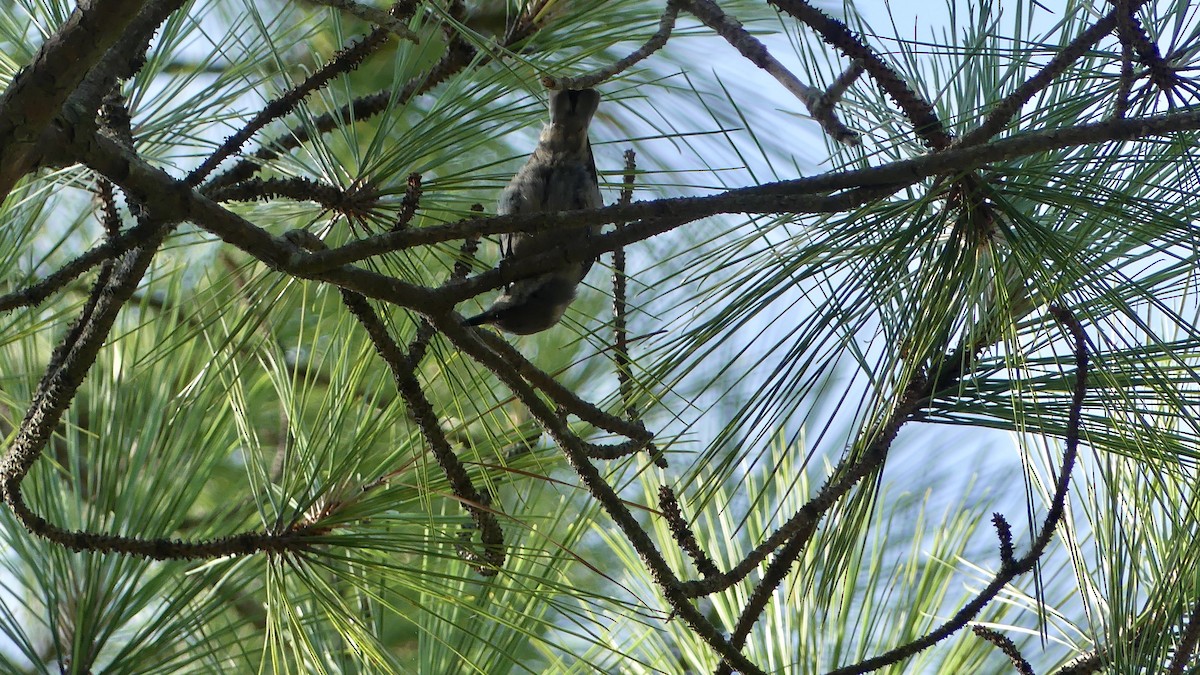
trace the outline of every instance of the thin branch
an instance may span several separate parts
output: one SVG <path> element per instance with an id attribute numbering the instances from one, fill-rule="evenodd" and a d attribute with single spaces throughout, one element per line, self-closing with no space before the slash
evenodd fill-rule
<path id="1" fill-rule="evenodd" d="M 1071 336 L 1074 342 L 1075 378 L 1062 463 L 1049 510 L 1028 553 L 1007 566 L 1003 564 L 991 582 L 949 620 L 924 636 L 872 658 L 831 671 L 826 675 L 859 675 L 900 662 L 950 636 L 963 628 L 1013 580 L 1033 569 L 1049 544 L 1065 511 L 1071 473 L 1078 453 L 1082 408 L 1086 391 L 1089 360 L 1086 335 L 1078 321 L 1070 311 L 1062 307 L 1051 305 L 1049 312 Z"/>
<path id="2" fill-rule="evenodd" d="M 687 594 L 709 593 L 728 587 L 746 576 L 774 549 L 782 546 L 747 599 L 731 637 L 733 645 L 740 649 L 777 588 L 806 548 L 822 517 L 858 483 L 882 467 L 891 446 L 903 425 L 915 417 L 928 403 L 937 392 L 951 386 L 963 377 L 966 360 L 951 354 L 933 376 L 914 375 L 906 384 L 898 402 L 886 421 L 878 427 L 866 430 L 860 437 L 867 446 L 858 454 L 851 453 L 837 466 L 824 486 L 783 526 L 725 575 L 685 585 Z"/>
<path id="3" fill-rule="evenodd" d="M 362 295 L 342 289 L 343 302 L 366 330 L 381 357 L 391 370 L 400 393 L 422 433 L 428 447 L 450 484 L 455 495 L 467 510 L 481 534 L 483 554 L 469 556 L 468 560 L 480 575 L 493 576 L 502 568 L 506 558 L 503 530 L 491 509 L 487 507 L 488 499 L 478 491 L 461 461 L 454 452 L 440 427 L 435 409 L 423 391 L 415 374 L 415 365 L 389 335 L 381 320 Z"/>
<path id="4" fill-rule="evenodd" d="M 1035 675 L 1032 667 L 1020 652 L 1016 645 L 1009 638 L 998 632 L 981 625 L 976 625 L 971 628 L 976 635 L 991 643 L 1009 658 L 1020 675 Z"/>
<path id="5" fill-rule="evenodd" d="M 351 72 L 359 66 L 365 58 L 384 44 L 389 33 L 388 29 L 380 27 L 375 29 L 362 39 L 338 51 L 324 66 L 265 106 L 237 132 L 231 136 L 198 167 L 187 176 L 185 183 L 193 187 L 198 185 L 221 163 L 236 152 L 256 133 L 272 121 L 289 113 L 308 95 L 324 87 L 335 77 Z M 410 16 L 415 9 L 415 4 L 404 2 L 394 6 L 393 11 L 398 11 L 401 16 Z"/>
<path id="6" fill-rule="evenodd" d="M 1135 78 L 1133 64 L 1133 40 L 1131 24 L 1133 20 L 1133 14 L 1128 8 L 1128 0 L 1117 0 L 1118 18 L 1118 34 L 1122 48 L 1122 55 L 1121 68 L 1114 105 L 1114 117 L 1121 118 L 1125 116 L 1129 106 L 1129 99 L 1133 82 Z"/>
<path id="7" fill-rule="evenodd" d="M 506 557 L 502 528 L 491 509 L 487 507 L 488 499 L 476 488 L 465 467 L 455 454 L 438 422 L 438 415 L 416 377 L 416 364 L 392 337 L 383 322 L 364 296 L 342 288 L 341 293 L 344 305 L 365 329 L 380 358 L 386 363 L 392 374 L 398 390 L 423 436 L 429 449 L 448 481 L 454 494 L 467 510 L 481 534 L 484 551 L 481 555 L 472 554 L 468 560 L 482 576 L 494 576 L 502 567 Z M 319 249 L 325 245 L 314 234 L 304 230 L 293 230 L 287 234 L 295 243 L 306 248 Z"/>
<path id="8" fill-rule="evenodd" d="M 698 570 L 704 577 L 719 576 L 720 572 L 715 563 L 700 546 L 690 526 L 683 515 L 677 499 L 672 489 L 666 485 L 659 488 L 660 508 L 675 540 L 683 551 L 689 555 Z"/>
<path id="9" fill-rule="evenodd" d="M 563 77 L 543 76 L 541 82 L 547 89 L 560 89 L 575 90 L 591 88 L 610 79 L 650 56 L 665 46 L 673 29 L 679 10 L 676 0 L 668 0 L 667 6 L 660 20 L 658 29 L 648 41 L 632 53 L 611 65 L 577 77 Z"/>
<path id="10" fill-rule="evenodd" d="M 106 179 L 100 178 L 96 183 L 97 196 L 101 204 L 101 223 L 105 233 L 105 242 L 107 243 L 120 235 L 121 218 L 117 207 L 112 183 Z"/>
<path id="11" fill-rule="evenodd" d="M 801 102 L 808 110 L 810 114 L 833 139 L 848 145 L 859 145 L 860 134 L 847 128 L 837 117 L 831 105 L 821 105 L 824 92 L 801 81 L 780 62 L 771 55 L 764 44 L 748 32 L 737 19 L 727 14 L 712 0 L 676 0 L 682 8 L 686 9 L 704 24 L 715 31 L 752 63 L 772 76 Z"/>
<path id="12" fill-rule="evenodd" d="M 419 36 L 414 33 L 397 17 L 373 7 L 355 2 L 351 0 L 307 0 L 312 3 L 330 7 L 339 10 L 384 29 L 401 38 L 416 43 L 420 43 Z M 402 3 L 397 3 L 397 8 L 403 5 L 403 10 L 397 15 L 406 18 L 415 11 L 416 1 L 410 0 Z"/>
<path id="13" fill-rule="evenodd" d="M 1088 51 L 1097 42 L 1115 29 L 1122 11 L 1129 13 L 1137 11 L 1147 0 L 1128 0 L 1127 9 L 1115 8 L 1064 47 L 1058 50 L 1055 55 L 1041 70 L 1018 87 L 1015 91 L 995 105 L 992 110 L 978 127 L 960 139 L 959 146 L 971 146 L 991 139 L 1007 126 L 1023 105 L 1048 86 L 1054 79 Z"/>
<path id="14" fill-rule="evenodd" d="M 540 398 L 535 390 L 498 354 L 481 340 L 486 331 L 464 327 L 456 316 L 433 315 L 431 321 L 454 345 L 496 375 L 522 403 L 562 450 L 589 493 L 602 507 L 635 549 L 653 580 L 659 587 L 668 603 L 690 628 L 720 656 L 746 674 L 759 674 L 764 672 L 732 646 L 715 626 L 681 593 L 678 579 L 650 537 L 630 512 L 614 489 L 591 463 L 581 442 L 569 430 L 561 418 Z"/>
<path id="15" fill-rule="evenodd" d="M 1198 641 L 1200 641 L 1200 600 L 1195 600 L 1192 609 L 1182 629 L 1179 643 L 1176 647 L 1172 660 L 1167 670 L 1168 675 L 1183 675 L 1188 665 L 1193 661 Z"/>
<path id="16" fill-rule="evenodd" d="M 67 530 L 47 521 L 28 506 L 21 491 L 21 483 L 41 454 L 99 353 L 122 306 L 133 294 L 169 227 L 146 227 L 148 234 L 113 266 L 111 274 L 102 274 L 79 319 L 56 349 L 15 438 L 0 466 L 0 494 L 19 522 L 33 534 L 74 551 L 112 552 L 156 559 L 192 559 L 247 554 L 263 551 L 283 552 L 305 545 L 314 528 L 305 528 L 275 533 L 252 532 L 198 542 L 183 542 L 167 539 L 149 539 Z"/>
<path id="17" fill-rule="evenodd" d="M 814 212 L 844 210 L 932 175 L 965 170 L 993 162 L 1095 142 L 1127 140 L 1200 129 L 1200 110 L 1141 118 L 1123 119 L 1039 132 L 1027 132 L 977 146 L 960 148 L 871 168 L 733 190 L 711 197 L 665 199 L 589 210 L 544 214 L 496 216 L 431 227 L 375 235 L 326 252 L 308 253 L 193 192 L 181 189 L 171 177 L 99 135 L 74 140 L 83 161 L 121 186 L 171 220 L 190 220 L 271 266 L 303 278 L 320 279 L 425 313 L 441 312 L 450 305 L 491 288 L 560 264 L 552 252 L 529 258 L 435 291 L 344 264 L 381 253 L 479 234 L 548 229 L 566 223 L 584 225 L 643 219 L 619 232 L 611 232 L 568 247 L 571 256 L 590 257 L 660 234 L 707 215 L 738 212 Z M 826 196 L 810 196 L 815 192 L 858 186 L 884 186 Z"/>
<path id="18" fill-rule="evenodd" d="M 124 32 L 87 74 L 68 100 L 67 106 L 94 112 L 102 98 L 117 98 L 123 101 L 118 84 L 122 80 L 131 78 L 145 66 L 148 51 L 156 33 L 172 14 L 179 10 L 186 4 L 186 0 L 149 0 L 143 4 L 142 9 L 127 26 Z"/>
<path id="19" fill-rule="evenodd" d="M 613 252 L 613 310 L 614 340 L 613 359 L 617 375 L 619 396 L 626 416 L 632 418 L 636 415 L 630 359 L 628 351 L 629 347 L 627 327 L 627 308 L 626 259 L 624 247 L 617 247 Z M 627 206 L 631 203 L 634 189 L 636 165 L 636 153 L 631 149 L 624 152 L 625 166 L 622 190 L 618 201 L 619 205 Z M 618 221 L 615 229 L 619 231 L 625 228 L 626 224 Z"/>
<path id="20" fill-rule="evenodd" d="M 819 34 L 822 39 L 864 69 L 905 114 L 917 134 L 930 147 L 936 150 L 946 149 L 950 144 L 951 139 L 930 103 L 910 88 L 899 74 L 868 46 L 852 33 L 845 24 L 828 16 L 804 0 L 769 0 L 770 4 L 789 14 Z"/>
<path id="21" fill-rule="evenodd" d="M 41 280 L 25 287 L 0 296 L 0 312 L 9 311 L 17 307 L 37 306 L 53 294 L 62 290 L 72 281 L 102 262 L 118 257 L 143 241 L 148 233 L 146 226 L 136 226 L 130 230 L 115 237 L 111 237 L 67 263 Z"/>
<path id="22" fill-rule="evenodd" d="M 824 213 L 845 211 L 894 193 L 903 185 L 889 185 L 851 190 L 830 196 L 786 196 L 758 193 L 746 196 L 732 190 L 727 200 L 708 201 L 709 197 L 668 199 L 636 203 L 627 207 L 616 205 L 597 209 L 536 214 L 509 215 L 461 221 L 451 225 L 422 228 L 357 240 L 327 252 L 315 253 L 305 261 L 297 261 L 301 268 L 293 273 L 303 276 L 314 271 L 322 275 L 326 266 L 347 257 L 351 262 L 383 253 L 467 236 L 517 231 L 532 232 L 545 231 L 559 224 L 602 224 L 625 219 L 624 215 L 642 213 L 654 214 L 617 231 L 585 238 L 542 253 L 510 257 L 504 265 L 481 273 L 463 282 L 440 290 L 438 297 L 449 304 L 456 304 L 490 290 L 562 265 L 564 261 L 591 259 L 620 247 L 643 241 L 716 213 Z M 363 247 L 357 242 L 371 242 Z"/>

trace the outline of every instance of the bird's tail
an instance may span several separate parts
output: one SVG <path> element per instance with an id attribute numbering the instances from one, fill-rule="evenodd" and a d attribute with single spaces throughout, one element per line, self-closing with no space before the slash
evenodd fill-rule
<path id="1" fill-rule="evenodd" d="M 463 320 L 462 325 L 467 326 L 479 326 L 495 322 L 499 318 L 497 314 L 494 310 L 488 310 Z"/>

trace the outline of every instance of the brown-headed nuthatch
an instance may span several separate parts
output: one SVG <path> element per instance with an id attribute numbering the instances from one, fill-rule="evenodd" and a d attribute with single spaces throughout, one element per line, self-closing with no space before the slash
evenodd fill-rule
<path id="1" fill-rule="evenodd" d="M 501 215 L 588 209 L 602 206 L 596 169 L 588 138 L 589 124 L 599 104 L 600 96 L 595 90 L 552 90 L 549 99 L 550 123 L 543 128 L 536 148 L 526 163 L 511 180 L 501 196 L 497 213 Z M 592 258 L 509 283 L 486 311 L 465 320 L 465 325 L 494 324 L 506 332 L 518 334 L 532 334 L 549 328 L 557 323 L 575 296 L 576 289 L 594 263 Z M 500 241 L 502 258 L 532 255 L 597 234 L 600 226 L 583 226 L 533 233 L 501 234 Z"/>

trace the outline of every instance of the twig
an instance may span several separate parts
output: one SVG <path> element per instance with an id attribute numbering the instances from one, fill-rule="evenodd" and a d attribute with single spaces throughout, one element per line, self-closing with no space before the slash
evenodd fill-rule
<path id="1" fill-rule="evenodd" d="M 295 126 L 280 136 L 266 142 L 248 158 L 242 160 L 223 173 L 214 177 L 206 186 L 206 190 L 234 184 L 251 177 L 263 164 L 311 140 L 313 131 L 318 135 L 326 133 L 341 124 L 368 119 L 396 105 L 401 105 L 430 90 L 462 70 L 477 56 L 477 50 L 460 35 L 455 35 L 447 45 L 445 54 L 426 72 L 409 80 L 397 91 L 385 90 L 369 96 L 361 97 L 333 112 L 321 115 L 308 124 Z M 536 30 L 536 24 L 522 17 L 509 31 L 503 46 L 507 48 L 525 39 Z M 492 54 L 479 55 L 477 65 L 482 66 L 493 59 Z"/>
<path id="2" fill-rule="evenodd" d="M 964 360 L 957 354 L 951 354 L 933 376 L 915 377 L 909 381 L 905 392 L 887 420 L 878 427 L 864 432 L 861 437 L 868 440 L 868 445 L 861 453 L 848 455 L 835 467 L 827 481 L 814 496 L 785 523 L 726 573 L 701 580 L 683 583 L 683 590 L 691 598 L 721 591 L 744 579 L 776 550 L 782 547 L 764 575 L 764 580 L 752 593 L 746 608 L 764 608 L 774 586 L 766 586 L 766 578 L 781 581 L 795 559 L 805 548 L 823 515 L 846 495 L 861 480 L 882 466 L 891 444 L 902 426 L 919 414 L 936 392 L 951 386 L 962 377 Z M 758 615 L 745 610 L 739 623 L 745 636 Z"/>
<path id="3" fill-rule="evenodd" d="M 931 149 L 940 150 L 949 146 L 951 139 L 930 103 L 911 89 L 894 69 L 883 61 L 873 50 L 858 38 L 841 22 L 828 16 L 804 0 L 769 0 L 769 2 L 814 30 L 825 41 L 861 67 L 871 76 L 904 113 L 917 134 Z"/>
<path id="4" fill-rule="evenodd" d="M 817 100 L 812 110 L 813 117 L 820 121 L 827 132 L 836 138 L 838 133 L 851 133 L 858 137 L 857 133 L 841 127 L 844 131 L 838 129 L 841 124 L 834 112 L 834 108 L 841 100 L 847 90 L 865 71 L 860 62 L 855 61 L 833 82 Z M 837 124 L 834 126 L 825 126 L 832 122 Z"/>
<path id="5" fill-rule="evenodd" d="M 480 575 L 491 576 L 496 575 L 506 559 L 503 532 L 493 512 L 487 506 L 488 499 L 476 488 L 465 467 L 455 454 L 439 424 L 436 412 L 417 379 L 415 372 L 417 365 L 392 337 L 378 315 L 363 295 L 341 288 L 342 302 L 365 329 L 380 358 L 387 364 L 399 391 L 424 438 L 427 446 L 450 484 L 454 494 L 467 510 L 480 533 L 484 551 L 482 555 L 472 554 L 465 556 Z M 293 230 L 287 234 L 296 244 L 305 248 L 316 249 L 325 247 L 318 237 L 305 230 Z"/>
<path id="6" fill-rule="evenodd" d="M 1108 662 L 1108 654 L 1097 652 L 1096 653 L 1086 654 L 1081 656 L 1057 671 L 1054 675 L 1094 675 L 1101 672 L 1106 666 Z"/>
<path id="7" fill-rule="evenodd" d="M 991 643 L 1009 658 L 1020 675 L 1035 675 L 1032 667 L 1020 652 L 1016 645 L 1009 638 L 998 632 L 981 625 L 975 625 L 971 628 L 976 635 Z"/>
<path id="8" fill-rule="evenodd" d="M 802 82 L 781 63 L 770 54 L 765 45 L 747 31 L 737 19 L 728 15 L 712 0 L 677 0 L 679 4 L 707 26 L 715 31 L 752 63 L 772 76 L 799 100 L 808 110 L 810 114 L 832 138 L 847 145 L 856 145 L 860 143 L 860 134 L 847 128 L 837 117 L 831 105 L 822 106 L 821 101 L 824 93 L 818 89 Z"/>
<path id="9" fill-rule="evenodd" d="M 1087 339 L 1079 322 L 1069 310 L 1052 304 L 1048 311 L 1071 336 L 1074 342 L 1075 380 L 1067 427 L 1062 465 L 1048 512 L 1028 553 L 1007 566 L 1002 564 L 991 582 L 949 620 L 929 633 L 906 644 L 855 664 L 830 671 L 827 675 L 859 675 L 900 662 L 948 637 L 964 627 L 1011 581 L 1033 569 L 1049 544 L 1065 510 L 1070 477 L 1078 453 L 1082 408 L 1087 386 L 1088 358 Z"/>
<path id="10" fill-rule="evenodd" d="M 822 97 L 820 105 L 826 106 L 835 104 L 841 100 L 845 93 L 849 88 L 866 70 L 860 62 L 854 61 L 827 88 Z"/>
<path id="11" fill-rule="evenodd" d="M 1198 640 L 1200 640 L 1200 600 L 1195 600 L 1192 609 L 1181 631 L 1180 640 L 1167 671 L 1168 675 L 1182 675 L 1194 656 Z"/>
<path id="12" fill-rule="evenodd" d="M 567 412 L 600 429 L 625 436 L 633 441 L 648 443 L 654 438 L 640 421 L 625 419 L 605 412 L 581 398 L 573 391 L 564 386 L 548 374 L 535 366 L 510 344 L 502 338 L 490 331 L 480 330 L 475 336 L 518 374 L 533 386 L 543 391 Z"/>
<path id="13" fill-rule="evenodd" d="M 668 0 L 666 9 L 660 19 L 658 29 L 648 41 L 632 53 L 611 65 L 577 77 L 563 77 L 543 76 L 541 82 L 547 89 L 563 89 L 574 90 L 591 88 L 619 74 L 648 57 L 665 46 L 673 29 L 679 10 L 676 0 Z"/>
<path id="14" fill-rule="evenodd" d="M 100 133 L 76 140 L 73 146 L 80 161 L 99 173 L 108 177 L 151 209 L 159 217 L 170 222 L 189 220 L 212 232 L 220 232 L 221 238 L 276 269 L 286 271 L 302 278 L 318 278 L 366 295 L 425 313 L 444 311 L 448 308 L 430 289 L 366 270 L 347 266 L 340 267 L 328 274 L 309 275 L 295 268 L 296 264 L 310 254 L 284 237 L 277 237 L 182 185 L 160 169 L 154 167 Z"/>
<path id="15" fill-rule="evenodd" d="M 449 278 L 443 285 L 459 282 L 467 276 L 471 269 L 471 262 L 475 259 L 480 239 L 476 237 L 467 237 L 460 246 L 460 256 L 455 262 Z M 420 364 L 436 331 L 426 317 L 422 318 L 418 326 L 414 337 L 409 344 L 407 357 L 415 366 Z M 413 173 L 409 178 L 410 194 L 413 198 L 412 210 L 408 213 L 415 212 L 420 191 L 420 183 L 419 174 Z M 407 224 L 407 220 L 402 218 L 396 222 L 398 226 L 402 223 Z M 478 208 L 482 212 L 482 205 L 473 205 Z"/>
<path id="16" fill-rule="evenodd" d="M 422 178 L 420 173 L 412 172 L 407 179 L 405 195 L 401 203 L 401 208 L 391 228 L 392 232 L 407 229 L 417 210 L 422 193 Z M 451 276 L 451 282 L 465 278 L 465 273 L 461 278 L 456 274 Z M 469 256 L 474 257 L 474 250 L 470 250 Z M 466 252 L 464 244 L 464 254 Z"/>
<path id="17" fill-rule="evenodd" d="M 732 646 L 721 633 L 680 591 L 679 581 L 648 534 L 630 512 L 614 489 L 590 462 L 579 439 L 571 433 L 561 418 L 538 395 L 531 385 L 522 378 L 503 357 L 482 341 L 487 331 L 465 328 L 455 315 L 433 315 L 431 320 L 435 327 L 457 347 L 497 376 L 504 385 L 510 389 L 558 445 L 592 497 L 601 505 L 637 552 L 653 580 L 662 590 L 664 596 L 673 609 L 703 641 L 724 659 L 732 663 L 744 674 L 758 674 L 764 672 Z"/>
<path id="18" fill-rule="evenodd" d="M 716 576 L 721 573 L 714 562 L 700 546 L 695 536 L 683 515 L 677 499 L 672 489 L 666 485 L 659 488 L 660 508 L 676 542 L 690 557 L 698 570 L 705 577 Z"/>
<path id="19" fill-rule="evenodd" d="M 338 213 L 350 213 L 364 211 L 377 204 L 379 196 L 377 189 L 349 189 L 312 179 L 300 177 L 292 178 L 251 179 L 207 193 L 209 198 L 218 202 L 231 202 L 267 201 L 278 198 L 313 202 Z"/>
<path id="20" fill-rule="evenodd" d="M 1118 15 L 1122 45 L 1126 43 L 1135 51 L 1139 61 L 1149 70 L 1149 79 L 1161 90 L 1168 93 L 1180 82 L 1176 72 L 1162 55 L 1156 43 L 1150 39 L 1136 13 L 1141 3 L 1131 4 L 1130 0 L 1117 0 L 1118 10 L 1123 6 L 1128 9 Z"/>
<path id="21" fill-rule="evenodd" d="M 384 44 L 389 31 L 384 28 L 377 28 L 362 39 L 335 53 L 328 63 L 261 109 L 247 124 L 230 137 L 198 167 L 187 176 L 185 183 L 189 186 L 196 187 L 222 162 L 237 151 L 256 133 L 272 121 L 289 113 L 308 95 L 322 88 L 336 77 L 356 69 L 366 57 Z M 399 11 L 401 16 L 409 16 L 415 9 L 415 3 L 398 3 L 394 9 Z"/>
<path id="22" fill-rule="evenodd" d="M 313 3 L 330 7 L 345 12 L 362 20 L 385 29 L 395 35 L 415 43 L 420 43 L 419 36 L 414 33 L 399 19 L 385 11 L 349 0 L 307 0 Z M 397 7 L 404 6 L 399 15 L 404 17 L 411 16 L 417 2 L 410 0 L 402 3 L 397 3 Z"/>
<path id="23" fill-rule="evenodd" d="M 591 459 L 608 460 L 614 460 L 634 454 L 644 449 L 649 449 L 653 455 L 654 446 L 647 441 L 635 439 L 616 444 L 606 445 L 591 443 L 583 443 L 584 453 Z"/>
<path id="24" fill-rule="evenodd" d="M 120 235 L 121 218 L 117 208 L 112 182 L 100 177 L 96 182 L 97 196 L 101 203 L 101 223 L 105 233 L 105 243 L 110 242 Z"/>
<path id="25" fill-rule="evenodd" d="M 618 380 L 618 389 L 625 415 L 632 418 L 636 415 L 633 393 L 627 326 L 627 286 L 625 250 L 623 246 L 613 250 L 613 307 L 614 341 L 613 358 Z M 632 201 L 636 173 L 636 153 L 631 149 L 624 152 L 625 166 L 623 185 L 618 204 L 628 206 Z M 623 230 L 627 224 L 619 221 L 615 226 L 617 231 Z"/>
<path id="26" fill-rule="evenodd" d="M 970 146 L 990 140 L 1007 126 L 1025 103 L 1051 83 L 1053 79 L 1086 53 L 1094 44 L 1117 27 L 1118 18 L 1123 10 L 1127 13 L 1136 12 L 1147 0 L 1128 0 L 1126 9 L 1115 8 L 1056 53 L 1054 57 L 1037 73 L 1025 81 L 1012 93 L 997 104 L 978 127 L 960 139 L 959 146 Z"/>
<path id="27" fill-rule="evenodd" d="M 1002 514 L 998 513 L 993 513 L 993 524 L 996 530 L 999 543 L 999 554 L 1001 562 L 1001 569 L 1006 569 L 1011 567 L 1016 564 L 1013 542 L 1011 527 Z"/>
<path id="28" fill-rule="evenodd" d="M 391 338 L 382 322 L 363 296 L 352 291 L 342 290 L 343 302 L 365 328 L 381 358 L 388 364 L 399 390 L 424 437 L 428 447 L 450 484 L 455 495 L 467 510 L 480 533 L 484 552 L 465 556 L 480 575 L 493 577 L 502 568 L 506 558 L 503 531 L 495 515 L 486 505 L 489 500 L 476 488 L 465 467 L 455 454 L 439 425 L 436 411 L 422 389 L 415 373 L 416 366 Z"/>

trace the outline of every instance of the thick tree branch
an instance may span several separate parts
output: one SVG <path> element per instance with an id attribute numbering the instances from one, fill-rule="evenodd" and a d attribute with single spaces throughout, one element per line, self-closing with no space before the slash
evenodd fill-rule
<path id="1" fill-rule="evenodd" d="M 1200 600 L 1194 600 L 1189 615 L 1180 630 L 1180 639 L 1167 670 L 1168 675 L 1184 675 L 1189 663 L 1193 663 L 1197 645 L 1200 640 Z"/>
<path id="2" fill-rule="evenodd" d="M 1137 118 L 1125 118 L 1065 128 L 1025 132 L 971 147 L 960 147 L 865 169 L 849 170 L 731 190 L 713 196 L 663 199 L 635 202 L 627 206 L 618 204 L 594 210 L 525 215 L 508 215 L 466 220 L 451 224 L 377 235 L 312 255 L 296 265 L 310 273 L 351 263 L 387 252 L 463 238 L 470 235 L 491 235 L 515 231 L 538 232 L 573 224 L 579 226 L 638 221 L 622 232 L 603 235 L 570 250 L 585 256 L 607 252 L 708 216 L 733 213 L 816 213 L 853 208 L 850 204 L 838 203 L 839 196 L 823 197 L 824 193 L 862 187 L 891 188 L 888 193 L 936 175 L 954 175 L 989 164 L 1076 146 L 1153 137 L 1200 129 L 1200 110 Z M 494 288 L 514 279 L 499 268 L 478 276 L 495 275 L 488 288 Z M 472 288 L 461 295 L 462 299 L 487 289 Z M 548 259 L 537 271 L 553 268 Z M 522 268 L 521 275 L 528 275 L 535 268 Z"/>
<path id="3" fill-rule="evenodd" d="M 81 0 L 64 24 L 42 44 L 30 65 L 19 72 L 0 99 L 0 199 L 5 199 L 18 179 L 33 169 L 41 161 L 39 143 L 42 134 L 57 116 L 62 106 L 89 72 L 88 65 L 96 63 L 120 37 L 142 7 L 144 0 Z"/>

